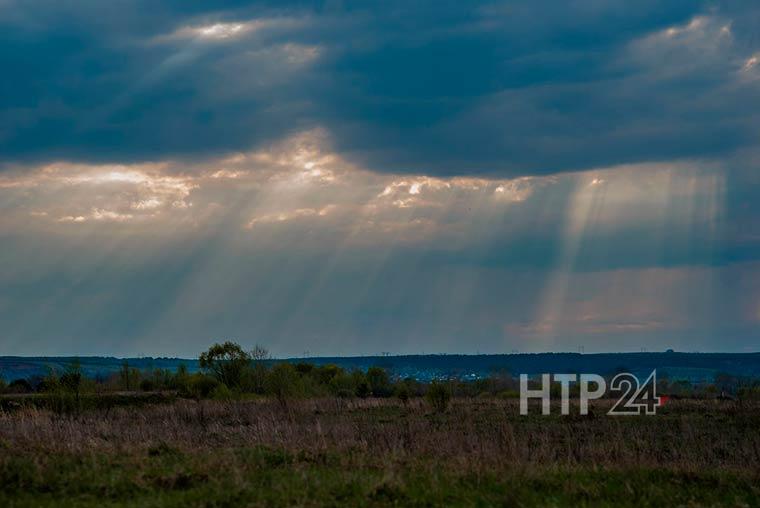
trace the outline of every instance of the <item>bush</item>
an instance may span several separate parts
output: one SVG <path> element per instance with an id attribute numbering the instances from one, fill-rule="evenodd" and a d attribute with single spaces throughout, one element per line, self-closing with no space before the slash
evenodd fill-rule
<path id="1" fill-rule="evenodd" d="M 355 387 L 355 395 L 361 398 L 365 398 L 371 395 L 371 389 L 369 385 L 366 381 L 362 381 Z"/>
<path id="2" fill-rule="evenodd" d="M 410 397 L 411 396 L 411 392 L 408 385 L 402 382 L 397 385 L 395 389 L 395 394 L 398 399 L 405 405 L 407 404 Z"/>
<path id="3" fill-rule="evenodd" d="M 385 369 L 378 367 L 370 367 L 367 372 L 366 378 L 373 396 L 378 397 L 389 397 L 393 392 L 389 377 Z"/>
<path id="4" fill-rule="evenodd" d="M 355 385 L 352 376 L 342 371 L 330 379 L 327 387 L 332 394 L 341 398 L 349 398 L 355 396 Z"/>
<path id="5" fill-rule="evenodd" d="M 43 393 L 53 393 L 59 391 L 61 387 L 60 386 L 59 379 L 56 373 L 53 369 L 48 367 L 48 373 L 42 380 L 38 386 L 36 391 Z"/>
<path id="6" fill-rule="evenodd" d="M 7 391 L 11 393 L 29 393 L 33 392 L 31 384 L 25 379 L 16 379 L 11 382 L 7 387 Z"/>
<path id="7" fill-rule="evenodd" d="M 69 365 L 64 373 L 60 378 L 60 384 L 62 388 L 70 393 L 74 393 L 77 398 L 79 397 L 83 377 L 79 361 L 77 359 Z"/>
<path id="8" fill-rule="evenodd" d="M 190 377 L 188 385 L 189 389 L 189 393 L 182 395 L 188 395 L 197 398 L 208 398 L 219 383 L 216 379 L 201 373 L 197 373 Z"/>
<path id="9" fill-rule="evenodd" d="M 187 366 L 183 363 L 178 366 L 176 373 L 170 378 L 168 387 L 175 390 L 182 394 L 188 393 L 189 391 L 190 376 L 188 374 Z"/>
<path id="10" fill-rule="evenodd" d="M 329 364 L 320 366 L 313 369 L 313 374 L 318 383 L 324 385 L 329 385 L 334 384 L 333 381 L 337 379 L 345 376 L 345 371 L 341 368 L 332 364 Z M 343 380 L 340 381 L 342 384 Z"/>
<path id="11" fill-rule="evenodd" d="M 298 362 L 295 366 L 297 372 L 301 375 L 309 375 L 314 369 L 314 365 L 312 364 L 307 363 L 303 362 Z"/>
<path id="12" fill-rule="evenodd" d="M 364 372 L 360 370 L 354 370 L 350 375 L 354 393 L 357 396 L 361 398 L 367 398 L 371 393 L 371 388 Z"/>
<path id="13" fill-rule="evenodd" d="M 294 366 L 289 363 L 279 363 L 272 368 L 267 380 L 267 392 L 275 397 L 283 406 L 287 406 L 287 402 L 291 399 L 303 394 L 302 383 L 299 375 Z"/>
<path id="14" fill-rule="evenodd" d="M 69 414 L 80 413 L 82 406 L 81 401 L 72 393 L 59 389 L 58 391 L 45 395 L 45 404 L 49 409 L 58 414 Z"/>
<path id="15" fill-rule="evenodd" d="M 451 390 L 448 385 L 437 381 L 432 381 L 429 386 L 428 390 L 426 394 L 426 399 L 431 406 L 438 412 L 443 412 L 447 409 L 451 399 Z"/>
<path id="16" fill-rule="evenodd" d="M 151 379 L 148 378 L 144 379 L 140 382 L 140 390 L 145 392 L 154 391 L 156 388 L 155 382 Z"/>
<path id="17" fill-rule="evenodd" d="M 214 388 L 211 393 L 211 399 L 223 401 L 228 401 L 233 399 L 233 393 L 225 384 L 221 383 Z"/>

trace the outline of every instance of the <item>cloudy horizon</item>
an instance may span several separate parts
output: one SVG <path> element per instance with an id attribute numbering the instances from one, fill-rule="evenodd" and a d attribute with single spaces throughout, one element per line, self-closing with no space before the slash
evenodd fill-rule
<path id="1" fill-rule="evenodd" d="M 201 2 L 121 3 L 0 0 L 0 159 L 0 355 L 193 356 L 217 340 L 264 344 L 276 356 L 573 351 L 760 351 L 760 36 L 760 7 L 749 1 L 651 1 L 369 2 L 358 8 L 342 2 L 229 2 L 224 10 Z"/>

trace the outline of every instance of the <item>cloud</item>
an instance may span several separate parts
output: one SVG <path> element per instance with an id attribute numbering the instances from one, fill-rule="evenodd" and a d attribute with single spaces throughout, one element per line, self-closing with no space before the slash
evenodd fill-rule
<path id="1" fill-rule="evenodd" d="M 82 223 L 90 221 L 107 222 L 128 222 L 156 219 L 173 211 L 187 209 L 193 204 L 187 199 L 198 184 L 191 178 L 165 173 L 167 164 L 95 165 L 55 163 L 33 169 L 19 168 L 0 177 L 0 195 L 13 204 L 2 221 L 8 227 L 23 229 L 29 226 L 29 215 L 39 222 L 56 221 L 62 223 Z"/>
<path id="2" fill-rule="evenodd" d="M 324 354 L 370 354 L 378 340 L 395 352 L 549 350 L 632 350 L 661 348 L 742 349 L 754 338 L 760 289 L 754 274 L 760 237 L 749 238 L 744 203 L 752 203 L 746 186 L 726 178 L 732 174 L 691 163 L 666 163 L 612 167 L 571 174 L 512 179 L 376 173 L 350 163 L 333 150 L 323 131 L 307 131 L 262 150 L 233 154 L 193 165 L 180 161 L 117 165 L 59 163 L 19 168 L 0 176 L 0 264 L 14 268 L 0 273 L 0 284 L 14 297 L 0 302 L 0 320 L 7 331 L 7 347 L 16 353 L 195 354 L 216 336 L 232 337 L 244 343 L 264 342 L 278 354 L 299 354 L 305 349 Z"/>
<path id="3" fill-rule="evenodd" d="M 59 163 L 18 167 L 0 176 L 0 196 L 6 204 L 1 221 L 6 231 L 49 231 L 57 225 L 101 235 L 100 226 L 129 228 L 129 235 L 168 233 L 202 238 L 204 231 L 227 231 L 255 238 L 261 248 L 282 249 L 297 235 L 318 235 L 309 250 L 362 249 L 398 244 L 434 253 L 452 263 L 470 265 L 531 266 L 549 269 L 560 261 L 566 270 L 594 270 L 626 267 L 711 265 L 756 258 L 756 212 L 745 213 L 752 204 L 750 180 L 707 163 L 669 162 L 616 166 L 560 175 L 515 178 L 443 176 L 380 173 L 358 166 L 335 151 L 327 131 L 317 129 L 300 133 L 263 149 L 194 162 L 173 160 L 119 165 Z"/>
<path id="4" fill-rule="evenodd" d="M 373 353 L 376 342 L 398 352 L 483 350 L 618 349 L 659 346 L 746 349 L 757 337 L 760 212 L 757 134 L 759 8 L 752 2 L 549 0 L 461 3 L 384 1 L 364 4 L 232 1 L 221 7 L 195 1 L 112 3 L 0 2 L 0 69 L 13 79 L 0 80 L 0 259 L 1 273 L 0 319 L 10 351 L 165 354 L 194 354 L 216 336 L 269 344 L 276 352 Z"/>
<path id="5" fill-rule="evenodd" d="M 376 172 L 440 176 L 490 174 L 505 178 L 579 170 L 603 166 L 689 158 L 723 159 L 754 144 L 756 118 L 745 105 L 757 102 L 757 87 L 745 80 L 759 47 L 746 20 L 758 17 L 752 2 L 731 2 L 717 7 L 707 2 L 579 2 L 527 1 L 441 5 L 431 2 L 369 3 L 361 9 L 335 5 L 317 8 L 304 3 L 233 2 L 221 11 L 204 4 L 172 2 L 146 10 L 118 5 L 106 9 L 83 1 L 64 11 L 53 1 L 37 9 L 19 1 L 3 4 L 1 67 L 15 79 L 4 82 L 0 102 L 0 153 L 4 162 L 67 160 L 94 163 L 127 163 L 161 159 L 218 158 L 229 152 L 258 150 L 295 132 L 322 127 L 333 137 L 335 151 L 347 160 Z"/>
<path id="6" fill-rule="evenodd" d="M 326 205 L 320 209 L 310 208 L 298 208 L 293 210 L 272 214 L 268 214 L 257 216 L 250 220 L 246 227 L 250 229 L 254 227 L 258 224 L 263 224 L 284 222 L 306 217 L 325 217 L 334 209 L 334 205 Z"/>

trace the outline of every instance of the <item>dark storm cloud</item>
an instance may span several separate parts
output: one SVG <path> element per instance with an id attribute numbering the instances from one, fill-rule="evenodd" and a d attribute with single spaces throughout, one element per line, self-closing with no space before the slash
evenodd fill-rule
<path id="1" fill-rule="evenodd" d="M 749 2 L 674 2 L 524 1 L 497 3 L 449 2 L 374 2 L 357 5 L 339 2 L 226 2 L 223 9 L 204 2 L 23 2 L 0 0 L 0 65 L 6 77 L 0 82 L 0 159 L 7 163 L 21 160 L 132 161 L 212 156 L 229 151 L 247 149 L 319 125 L 331 132 L 337 151 L 375 171 L 460 174 L 475 172 L 509 175 L 556 172 L 629 162 L 723 156 L 753 143 L 758 122 L 748 104 L 759 99 L 756 86 L 741 85 L 737 76 L 743 62 L 760 47 L 748 20 L 756 19 L 758 9 Z M 221 40 L 198 40 L 182 28 L 258 22 L 255 29 Z M 647 45 L 646 39 L 674 26 L 683 31 Z M 730 27 L 729 41 L 718 40 L 723 26 Z M 702 15 L 705 24 L 688 25 Z"/>

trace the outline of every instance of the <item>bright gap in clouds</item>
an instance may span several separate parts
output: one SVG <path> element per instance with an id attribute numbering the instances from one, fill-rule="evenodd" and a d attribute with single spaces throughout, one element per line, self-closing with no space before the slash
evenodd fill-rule
<path id="1" fill-rule="evenodd" d="M 238 23 L 231 23 L 229 24 L 221 23 L 216 24 L 196 29 L 198 34 L 203 37 L 218 39 L 224 39 L 235 36 L 244 30 L 245 25 Z"/>
<path id="2" fill-rule="evenodd" d="M 687 314 L 700 308 L 699 326 L 709 326 L 708 302 L 693 295 L 715 283 L 706 276 L 685 277 L 680 267 L 646 270 L 647 263 L 667 259 L 674 249 L 714 248 L 720 241 L 725 183 L 720 176 L 693 163 L 644 165 L 603 169 L 561 176 L 506 179 L 381 174 L 363 170 L 331 151 L 325 131 L 308 131 L 264 150 L 237 154 L 197 164 L 173 162 L 115 166 L 59 163 L 0 176 L 0 197 L 15 204 L 1 220 L 5 230 L 46 235 L 63 243 L 74 237 L 95 256 L 85 266 L 117 275 L 124 269 L 111 262 L 132 251 L 131 270 L 140 273 L 161 259 L 178 258 L 178 269 L 165 279 L 153 277 L 145 291 L 159 295 L 131 341 L 168 352 L 190 321 L 197 334 L 191 340 L 201 346 L 220 331 L 265 342 L 281 354 L 351 352 L 377 353 L 373 337 L 387 329 L 394 337 L 385 349 L 411 353 L 429 350 L 432 338 L 445 350 L 460 350 L 463 335 L 479 336 L 484 351 L 572 349 L 581 336 L 589 348 L 625 349 L 644 338 L 690 326 Z M 107 315 L 120 296 L 103 287 L 103 298 L 90 303 Z M 15 336 L 29 336 L 38 326 L 19 320 Z M 50 265 L 65 272 L 70 249 Z M 174 252 L 167 247 L 178 242 L 191 250 Z M 642 269 L 635 268 L 639 256 L 646 258 Z"/>

